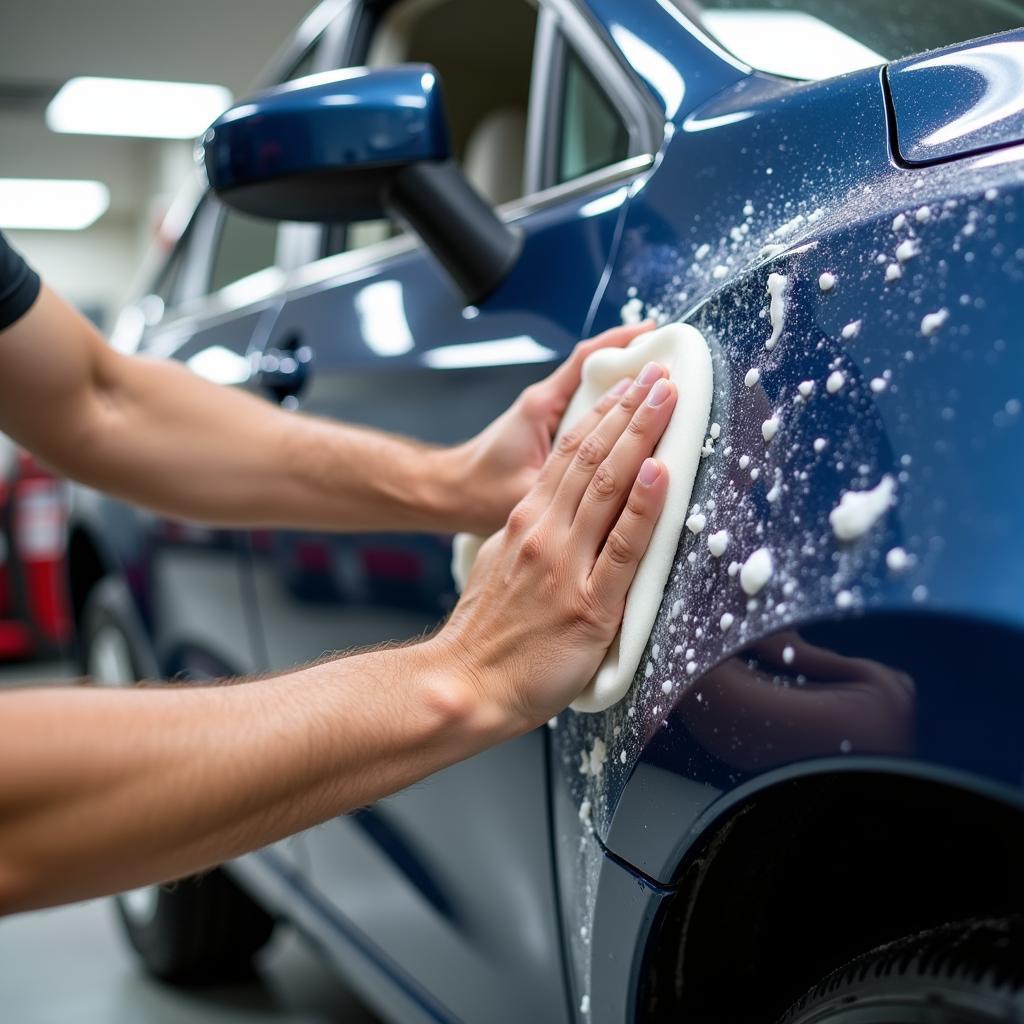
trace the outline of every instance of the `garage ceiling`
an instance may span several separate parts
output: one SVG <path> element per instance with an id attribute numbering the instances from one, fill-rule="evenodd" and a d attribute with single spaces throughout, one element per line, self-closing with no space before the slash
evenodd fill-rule
<path id="1" fill-rule="evenodd" d="M 7 107 L 19 100 L 30 102 L 53 90 L 69 77 L 86 74 L 106 76 L 223 83 L 237 95 L 253 82 L 260 69 L 314 5 L 313 0 L 96 0 L 32 0 L 4 14 L 4 31 L 0 36 L 0 96 Z"/>

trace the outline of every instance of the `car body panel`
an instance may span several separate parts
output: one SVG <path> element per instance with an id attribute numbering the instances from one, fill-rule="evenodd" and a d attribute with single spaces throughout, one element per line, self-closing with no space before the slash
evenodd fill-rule
<path id="1" fill-rule="evenodd" d="M 1020 99 L 1024 78 L 1024 29 L 976 40 L 889 64 L 886 75 L 893 108 L 897 151 L 906 164 L 919 165 L 948 160 L 1024 141 L 1024 102 Z"/>
<path id="2" fill-rule="evenodd" d="M 431 978 L 434 994 L 458 1019 L 565 1019 L 560 976 L 551 970 L 551 952 L 560 949 L 550 851 L 543 734 L 533 733 L 450 769 L 355 816 L 340 818 L 307 835 L 310 883 L 377 947 L 397 952 L 421 985 Z M 299 397 L 304 411 L 419 437 L 431 443 L 454 443 L 470 437 L 571 350 L 605 275 L 630 179 L 527 214 L 515 221 L 525 240 L 518 265 L 492 296 L 469 311 L 427 252 L 407 252 L 352 275 L 344 274 L 289 294 L 268 338 L 268 348 L 296 341 L 314 349 L 308 384 Z M 454 602 L 448 537 L 276 534 L 254 545 L 254 580 L 269 668 L 276 670 L 308 659 L 311 652 L 415 636 L 432 627 Z M 486 830 L 465 829 L 454 847 L 450 839 L 461 821 L 487 819 L 495 805 L 503 809 Z M 494 917 L 477 918 L 471 897 L 489 891 Z M 537 292 L 538 274 L 549 286 Z"/>
<path id="3" fill-rule="evenodd" d="M 1023 367 L 1013 342 L 1017 310 L 1000 298 L 1020 286 L 1023 251 L 1016 211 L 1020 185 L 1019 150 L 911 172 L 893 165 L 880 72 L 871 69 L 820 85 L 797 86 L 750 77 L 684 121 L 648 181 L 631 202 L 615 269 L 594 325 L 600 329 L 635 295 L 660 319 L 689 321 L 705 333 L 715 358 L 716 392 L 712 413 L 723 432 L 699 471 L 692 498 L 709 515 L 705 535 L 684 534 L 649 647 L 630 697 L 601 716 L 561 715 L 552 750 L 554 779 L 570 796 L 555 799 L 563 904 L 570 938 L 582 929 L 597 944 L 595 906 L 576 895 L 594 891 L 604 861 L 586 842 L 591 826 L 601 847 L 667 886 L 723 793 L 772 769 L 806 760 L 830 771 L 829 758 L 887 754 L 1017 787 L 1024 767 L 1019 741 L 1021 589 L 1004 567 L 1024 557 L 1017 528 L 1024 502 L 1021 477 L 1007 471 L 1019 452 Z M 874 487 L 887 474 L 894 480 L 896 503 L 864 538 L 844 544 L 833 535 L 828 518 L 844 490 Z M 855 702 L 797 660 L 787 669 L 770 640 L 787 630 L 843 658 L 872 662 L 840 662 L 861 690 Z M 726 567 L 764 545 L 774 553 L 775 572 L 752 606 Z M 769 353 L 766 281 L 771 271 L 788 275 L 786 330 Z M 579 774 L 580 755 L 600 738 L 608 747 L 605 768 L 597 779 Z M 705 537 L 721 527 L 730 531 L 729 547 L 721 560 L 709 555 Z M 586 943 L 573 941 L 580 986 L 596 962 Z M 907 566 L 894 572 L 885 557 L 896 546 L 909 553 Z M 781 424 L 770 444 L 762 438 L 762 423 L 775 415 Z M 842 388 L 830 394 L 825 381 L 837 368 L 845 375 Z M 904 263 L 894 253 L 909 238 L 917 251 Z M 943 309 L 948 318 L 930 332 L 924 318 Z M 836 275 L 835 288 L 823 292 L 818 279 L 824 271 Z M 979 559 L 982 534 L 999 559 Z M 750 366 L 761 371 L 753 388 L 743 382 Z M 802 380 L 814 383 L 806 399 L 797 389 Z M 890 264 L 903 276 L 886 282 Z"/>

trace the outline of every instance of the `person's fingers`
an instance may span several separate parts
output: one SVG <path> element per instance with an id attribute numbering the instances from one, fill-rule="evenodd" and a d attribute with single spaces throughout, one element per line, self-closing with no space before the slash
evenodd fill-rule
<path id="1" fill-rule="evenodd" d="M 602 348 L 625 347 L 636 337 L 654 328 L 654 322 L 649 320 L 640 324 L 619 326 L 608 330 L 588 340 L 579 342 L 565 361 L 543 381 L 536 385 L 538 400 L 545 408 L 551 433 L 556 430 L 573 394 L 580 384 L 583 363 L 589 355 Z"/>
<path id="2" fill-rule="evenodd" d="M 566 469 L 583 441 L 601 422 L 604 418 L 619 402 L 633 384 L 633 379 L 625 377 L 614 386 L 586 413 L 562 435 L 545 462 L 538 477 L 534 490 L 537 499 L 544 507 L 550 502 Z"/>
<path id="3" fill-rule="evenodd" d="M 658 380 L 665 376 L 666 370 L 657 363 L 647 363 L 616 405 L 609 410 L 597 426 L 583 437 L 576 446 L 574 456 L 565 468 L 552 503 L 564 523 L 568 526 L 574 519 L 580 502 L 599 467 L 610 453 L 623 432 L 629 425 L 637 409 L 641 407 Z"/>
<path id="4" fill-rule="evenodd" d="M 670 380 L 660 379 L 654 385 L 614 443 L 610 451 L 594 472 L 580 501 L 571 529 L 573 538 L 594 553 L 598 551 L 621 509 L 631 485 L 645 459 L 651 455 L 668 424 L 675 406 L 677 394 L 674 384 Z"/>
<path id="5" fill-rule="evenodd" d="M 646 551 L 654 528 L 665 502 L 669 472 L 657 459 L 648 458 L 643 461 L 618 520 L 606 539 L 594 565 L 589 581 L 592 602 L 607 615 L 619 615 L 640 560 Z"/>

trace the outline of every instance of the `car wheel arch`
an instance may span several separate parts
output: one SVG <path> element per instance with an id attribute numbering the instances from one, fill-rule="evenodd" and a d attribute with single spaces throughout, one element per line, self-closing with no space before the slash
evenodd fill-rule
<path id="1" fill-rule="evenodd" d="M 673 894 L 663 901 L 650 928 L 637 981 L 636 1017 L 648 1023 L 684 1019 L 694 1024 L 728 1019 L 735 1024 L 763 1024 L 781 1014 L 819 975 L 840 966 L 864 949 L 952 919 L 1024 910 L 1024 889 L 1016 867 L 1024 853 L 1021 798 L 966 778 L 956 782 L 896 768 L 890 771 L 821 771 L 778 781 L 737 804 L 716 821 L 678 867 Z"/>

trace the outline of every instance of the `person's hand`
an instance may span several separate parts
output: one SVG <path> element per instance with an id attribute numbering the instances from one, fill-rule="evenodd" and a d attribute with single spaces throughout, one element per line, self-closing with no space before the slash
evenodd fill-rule
<path id="1" fill-rule="evenodd" d="M 444 453 L 456 473 L 457 528 L 484 536 L 503 526 L 510 511 L 534 483 L 551 450 L 553 436 L 580 381 L 582 364 L 588 355 L 603 347 L 625 347 L 638 335 L 653 328 L 653 321 L 613 328 L 577 345 L 568 359 L 547 378 L 525 389 L 510 408 L 473 439 Z"/>
<path id="2" fill-rule="evenodd" d="M 506 525 L 483 546 L 461 599 L 443 630 L 430 643 L 466 681 L 470 690 L 514 727 L 528 728 L 541 723 L 568 705 L 592 678 L 621 624 L 626 595 L 665 500 L 668 470 L 650 456 L 673 414 L 677 393 L 662 367 L 650 363 L 633 382 L 626 378 L 558 442 L 531 489 L 514 508 Z"/>

